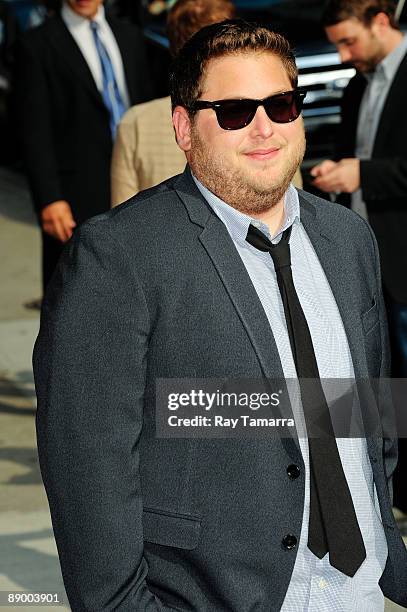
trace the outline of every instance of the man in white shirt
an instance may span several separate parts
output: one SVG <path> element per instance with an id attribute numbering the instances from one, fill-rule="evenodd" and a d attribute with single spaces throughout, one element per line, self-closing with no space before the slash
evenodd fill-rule
<path id="1" fill-rule="evenodd" d="M 66 0 L 60 15 L 51 18 L 42 25 L 26 33 L 21 39 L 17 52 L 17 114 L 22 152 L 34 202 L 42 229 L 43 245 L 43 283 L 45 289 L 57 262 L 64 242 L 70 238 L 75 227 L 90 217 L 108 209 L 110 205 L 110 165 L 112 146 L 118 121 L 130 104 L 143 102 L 150 97 L 149 79 L 142 36 L 137 27 L 105 17 L 102 0 Z"/>

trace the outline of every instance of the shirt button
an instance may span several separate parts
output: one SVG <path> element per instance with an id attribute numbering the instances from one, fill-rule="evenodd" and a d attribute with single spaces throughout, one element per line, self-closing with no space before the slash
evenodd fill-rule
<path id="1" fill-rule="evenodd" d="M 284 549 L 290 550 L 294 548 L 297 544 L 297 539 L 295 535 L 291 534 L 287 534 L 282 540 L 282 545 Z"/>
<path id="2" fill-rule="evenodd" d="M 324 590 L 327 586 L 328 584 L 326 580 L 322 578 L 320 578 L 318 582 L 318 585 L 321 590 Z"/>
<path id="3" fill-rule="evenodd" d="M 294 480 L 294 479 L 298 478 L 301 472 L 301 471 L 298 465 L 294 464 L 290 464 L 287 468 L 287 473 L 290 479 Z"/>

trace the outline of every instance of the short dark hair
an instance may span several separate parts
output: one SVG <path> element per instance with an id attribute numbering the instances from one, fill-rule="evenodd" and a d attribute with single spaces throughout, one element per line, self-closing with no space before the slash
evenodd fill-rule
<path id="1" fill-rule="evenodd" d="M 395 29 L 399 29 L 398 23 L 395 17 L 395 13 L 397 4 L 394 0 L 329 0 L 324 9 L 322 17 L 322 23 L 324 27 L 335 25 L 348 19 L 355 18 L 361 22 L 367 27 L 370 26 L 372 21 L 377 14 L 383 13 L 388 16 L 391 27 Z"/>
<path id="2" fill-rule="evenodd" d="M 169 41 L 171 54 L 175 56 L 188 39 L 197 31 L 203 27 L 211 24 L 234 18 L 236 14 L 236 10 L 232 0 L 178 0 L 169 11 L 167 19 L 167 34 Z"/>
<path id="3" fill-rule="evenodd" d="M 201 94 L 201 85 L 206 66 L 211 59 L 229 55 L 251 52 L 268 52 L 273 54 L 281 60 L 287 72 L 291 85 L 296 88 L 298 80 L 298 73 L 293 52 L 288 41 L 280 34 L 273 31 L 267 26 L 245 21 L 240 19 L 234 19 L 207 26 L 198 31 L 188 40 L 174 60 L 170 72 L 170 88 L 172 109 L 179 105 L 187 109 L 191 118 L 194 114 L 191 107 Z"/>

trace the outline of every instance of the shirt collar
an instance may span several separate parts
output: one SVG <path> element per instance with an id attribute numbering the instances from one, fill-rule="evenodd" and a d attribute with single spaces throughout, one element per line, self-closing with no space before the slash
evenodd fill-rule
<path id="1" fill-rule="evenodd" d="M 407 52 L 407 36 L 404 35 L 399 45 L 378 64 L 374 72 L 366 75 L 367 80 L 369 81 L 374 78 L 376 74 L 383 75 L 388 82 L 392 81 L 398 69 L 403 58 Z"/>
<path id="2" fill-rule="evenodd" d="M 245 241 L 250 224 L 252 224 L 264 233 L 268 238 L 274 242 L 278 241 L 284 231 L 289 227 L 300 220 L 300 209 L 298 193 L 291 183 L 284 196 L 284 221 L 278 232 L 273 236 L 271 236 L 268 226 L 260 220 L 251 217 L 237 210 L 222 200 L 208 189 L 192 174 L 192 176 L 200 192 L 219 218 L 225 225 L 232 239 L 239 241 Z"/>
<path id="3" fill-rule="evenodd" d="M 61 14 L 63 20 L 68 27 L 74 29 L 83 27 L 88 26 L 90 20 L 79 15 L 74 11 L 70 7 L 67 2 L 64 2 L 62 7 Z M 100 25 L 104 24 L 106 20 L 104 6 L 100 5 L 96 14 L 93 20 Z"/>

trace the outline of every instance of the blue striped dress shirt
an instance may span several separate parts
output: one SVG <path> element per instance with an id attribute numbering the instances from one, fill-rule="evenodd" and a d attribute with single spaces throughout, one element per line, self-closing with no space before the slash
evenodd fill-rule
<path id="1" fill-rule="evenodd" d="M 285 214 L 283 224 L 275 236 L 271 236 L 267 225 L 240 212 L 225 203 L 212 193 L 194 177 L 195 182 L 202 195 L 226 227 L 245 266 L 266 314 L 275 339 L 285 378 L 296 378 L 296 371 L 289 340 L 283 307 L 272 260 L 269 254 L 258 250 L 246 242 L 247 231 L 251 223 L 267 235 L 273 243 L 278 242 L 283 231 L 292 224 L 290 243 L 294 284 L 311 333 L 320 376 L 325 379 L 354 379 L 353 364 L 346 335 L 337 305 L 325 274 L 300 219 L 300 209 L 298 193 L 291 184 L 285 195 Z M 384 598 L 378 583 L 386 564 L 388 549 L 382 525 L 378 501 L 365 440 L 361 438 L 337 438 L 339 453 L 351 494 L 366 550 L 366 559 L 352 579 L 344 575 L 330 565 L 328 554 L 322 559 L 317 558 L 307 547 L 310 493 L 309 488 L 309 460 L 307 439 L 299 437 L 299 442 L 305 466 L 305 493 L 302 526 L 297 555 L 291 579 L 282 608 L 282 612 L 384 612 Z"/>

